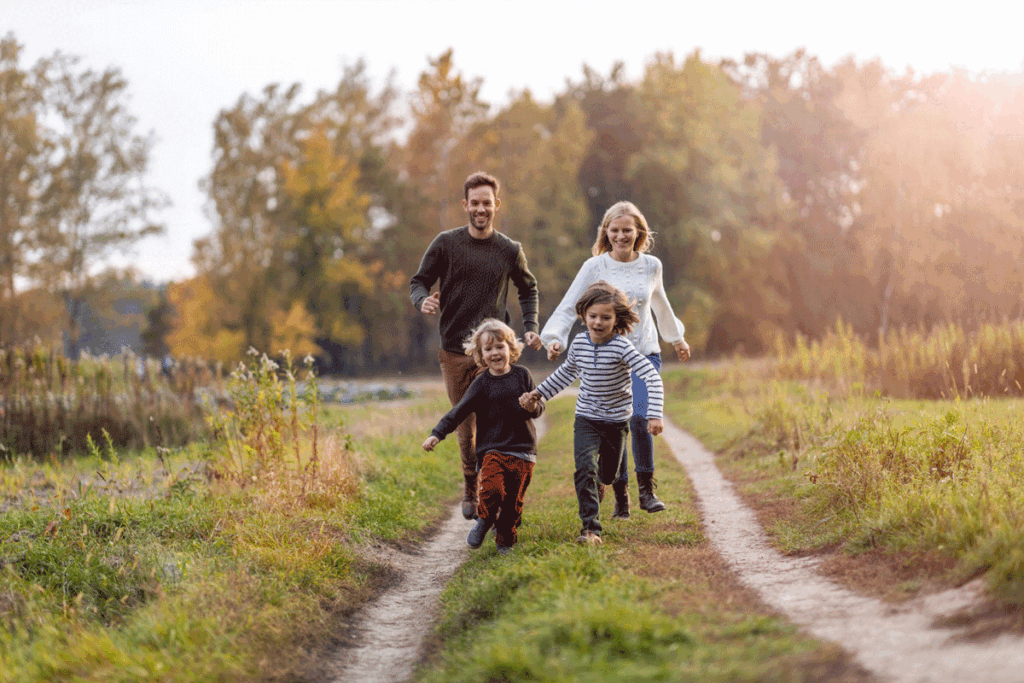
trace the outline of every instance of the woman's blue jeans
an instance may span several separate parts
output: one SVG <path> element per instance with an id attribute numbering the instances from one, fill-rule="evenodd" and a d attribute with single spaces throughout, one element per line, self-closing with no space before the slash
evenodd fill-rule
<path id="1" fill-rule="evenodd" d="M 634 373 L 631 372 L 633 403 L 633 415 L 629 421 L 629 429 L 631 433 L 632 450 L 635 472 L 640 473 L 654 473 L 653 450 L 653 437 L 648 431 L 648 393 L 646 383 Z M 620 481 L 628 481 L 628 455 L 624 449 Z M 660 373 L 662 365 L 662 360 L 659 352 L 646 357 Z"/>

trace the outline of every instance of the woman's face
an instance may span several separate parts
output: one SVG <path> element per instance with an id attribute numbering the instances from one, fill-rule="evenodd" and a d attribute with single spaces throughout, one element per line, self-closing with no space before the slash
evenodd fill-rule
<path id="1" fill-rule="evenodd" d="M 638 233 L 634 220 L 631 216 L 625 215 L 614 218 L 608 225 L 606 229 L 606 235 L 611 247 L 611 256 L 619 261 L 632 261 L 635 257 L 634 247 L 637 241 Z"/>

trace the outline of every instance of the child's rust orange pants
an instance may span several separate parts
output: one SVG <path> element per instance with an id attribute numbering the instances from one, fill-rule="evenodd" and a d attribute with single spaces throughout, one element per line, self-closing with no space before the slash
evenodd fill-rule
<path id="1" fill-rule="evenodd" d="M 517 543 L 517 530 L 521 522 L 523 509 L 523 499 L 532 477 L 534 463 L 524 459 L 490 450 L 484 455 L 479 476 L 479 500 L 477 508 L 477 514 L 479 518 L 494 522 L 496 533 L 497 546 L 510 547 Z"/>

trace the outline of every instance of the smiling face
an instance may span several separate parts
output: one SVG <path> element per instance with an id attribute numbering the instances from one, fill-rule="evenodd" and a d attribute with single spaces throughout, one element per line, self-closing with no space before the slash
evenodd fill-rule
<path id="1" fill-rule="evenodd" d="M 481 355 L 490 374 L 497 376 L 503 375 L 509 372 L 511 368 L 511 349 L 505 339 L 495 334 L 485 333 L 480 340 Z"/>
<path id="2" fill-rule="evenodd" d="M 636 258 L 635 245 L 639 234 L 632 216 L 623 215 L 611 220 L 606 229 L 606 236 L 611 246 L 611 255 L 615 260 L 625 262 L 631 261 Z"/>
<path id="3" fill-rule="evenodd" d="M 488 237 L 492 230 L 492 222 L 495 214 L 500 204 L 500 200 L 496 198 L 493 188 L 487 185 L 482 185 L 468 190 L 466 198 L 462 202 L 468 217 L 471 231 L 477 237 Z"/>
<path id="4" fill-rule="evenodd" d="M 611 301 L 607 303 L 594 303 L 585 311 L 584 319 L 591 341 L 596 344 L 601 344 L 610 341 L 615 333 L 616 314 L 615 307 Z"/>

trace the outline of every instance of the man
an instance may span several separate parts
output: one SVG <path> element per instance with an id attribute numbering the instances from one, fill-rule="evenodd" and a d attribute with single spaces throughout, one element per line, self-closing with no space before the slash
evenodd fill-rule
<path id="1" fill-rule="evenodd" d="M 530 272 L 521 245 L 495 230 L 493 220 L 500 206 L 498 181 L 489 174 L 478 172 L 469 176 L 465 182 L 463 206 L 469 220 L 468 225 L 440 233 L 431 243 L 423 257 L 418 272 L 411 278 L 411 301 L 425 315 L 440 315 L 441 346 L 439 360 L 448 396 L 453 406 L 460 400 L 480 370 L 471 356 L 464 355 L 463 344 L 475 326 L 485 318 L 495 318 L 508 322 L 507 301 L 510 281 L 516 286 L 525 329 L 523 340 L 531 349 L 540 350 L 542 346 L 538 332 L 538 292 L 536 279 Z M 473 519 L 477 504 L 477 474 L 475 450 L 475 417 L 471 415 L 456 430 L 465 482 L 462 513 L 466 519 Z M 431 295 L 430 288 L 438 281 L 440 290 Z"/>

